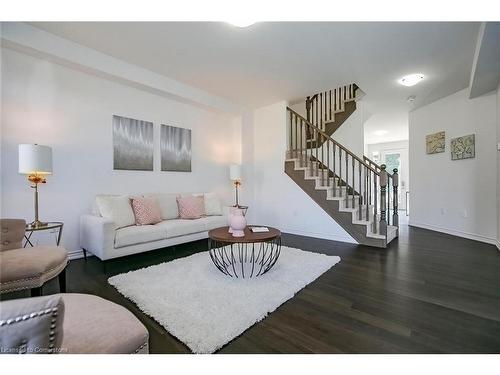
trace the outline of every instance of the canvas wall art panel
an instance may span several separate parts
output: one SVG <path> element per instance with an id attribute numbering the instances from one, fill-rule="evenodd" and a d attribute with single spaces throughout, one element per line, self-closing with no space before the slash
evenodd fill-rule
<path id="1" fill-rule="evenodd" d="M 153 171 L 153 123 L 114 115 L 113 118 L 113 144 L 114 156 L 113 158 L 115 170 L 138 170 Z"/>
<path id="2" fill-rule="evenodd" d="M 445 151 L 445 133 L 446 132 L 442 131 L 437 133 L 431 134 L 426 136 L 426 153 L 429 154 L 441 153 Z"/>
<path id="3" fill-rule="evenodd" d="M 451 139 L 451 160 L 458 160 L 470 158 L 475 158 L 475 134 L 470 134 L 472 135 L 468 135 Z"/>
<path id="4" fill-rule="evenodd" d="M 161 157 L 161 171 L 191 172 L 191 130 L 167 125 L 161 125 L 160 143 Z"/>

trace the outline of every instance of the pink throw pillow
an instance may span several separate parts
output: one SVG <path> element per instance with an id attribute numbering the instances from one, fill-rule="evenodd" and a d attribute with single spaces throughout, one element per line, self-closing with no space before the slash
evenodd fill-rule
<path id="1" fill-rule="evenodd" d="M 186 197 L 177 197 L 178 208 L 179 210 L 179 215 L 181 219 L 197 219 L 205 216 L 205 212 L 204 197 L 202 196 L 188 196 Z"/>
<path id="2" fill-rule="evenodd" d="M 154 224 L 158 223 L 162 221 L 160 207 L 157 198 L 153 197 L 135 197 L 131 199 L 132 203 L 132 208 L 134 213 L 136 225 L 145 225 Z"/>

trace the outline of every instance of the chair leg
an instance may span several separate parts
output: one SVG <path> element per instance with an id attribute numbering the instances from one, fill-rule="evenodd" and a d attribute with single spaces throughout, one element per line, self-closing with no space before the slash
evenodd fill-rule
<path id="1" fill-rule="evenodd" d="M 66 269 L 65 269 L 60 273 L 59 273 L 58 277 L 60 293 L 66 293 Z"/>
<path id="2" fill-rule="evenodd" d="M 31 291 L 31 297 L 37 297 L 42 295 L 42 286 L 39 287 L 35 288 L 32 288 Z"/>
<path id="3" fill-rule="evenodd" d="M 87 253 L 86 249 L 83 249 L 82 247 L 84 258 L 84 260 L 87 261 Z"/>

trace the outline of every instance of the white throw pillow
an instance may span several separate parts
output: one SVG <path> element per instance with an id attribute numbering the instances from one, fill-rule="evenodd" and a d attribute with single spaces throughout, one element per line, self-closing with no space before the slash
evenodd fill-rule
<path id="1" fill-rule="evenodd" d="M 102 217 L 111 220 L 115 223 L 117 228 L 120 228 L 128 226 L 135 225 L 135 219 L 130 200 L 129 196 L 124 195 L 120 196 L 98 195 L 96 198 L 96 203 L 100 213 Z"/>
<path id="2" fill-rule="evenodd" d="M 163 220 L 175 219 L 179 217 L 178 207 L 176 197 L 177 199 L 178 194 L 174 193 L 159 193 L 157 194 L 151 194 L 148 196 L 153 196 L 157 198 L 160 206 L 161 216 Z"/>
<path id="3" fill-rule="evenodd" d="M 205 207 L 205 211 L 207 216 L 222 215 L 222 206 L 220 202 L 220 201 L 215 193 L 205 193 L 204 196 Z"/>

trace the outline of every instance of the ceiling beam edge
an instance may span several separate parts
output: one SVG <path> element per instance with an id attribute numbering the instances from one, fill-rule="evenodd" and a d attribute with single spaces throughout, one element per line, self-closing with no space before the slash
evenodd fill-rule
<path id="1" fill-rule="evenodd" d="M 204 91 L 140 67 L 54 35 L 29 25 L 18 22 L 2 23 L 1 38 L 3 47 L 13 49 L 40 58 L 44 58 L 62 65 L 136 88 L 179 101 L 207 109 L 232 114 L 239 114 L 243 111 L 242 107 L 223 98 L 208 93 Z"/>

